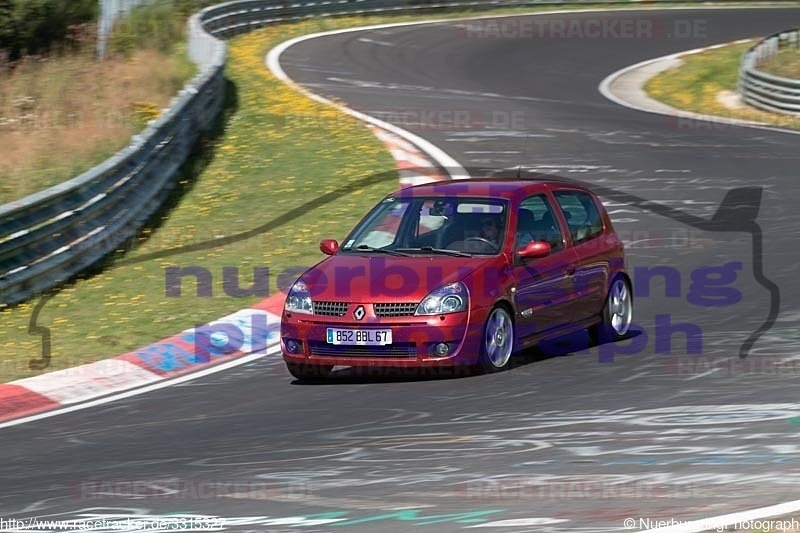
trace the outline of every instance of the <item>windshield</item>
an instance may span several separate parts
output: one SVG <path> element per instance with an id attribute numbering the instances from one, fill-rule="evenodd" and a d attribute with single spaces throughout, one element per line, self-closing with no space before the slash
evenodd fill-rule
<path id="1" fill-rule="evenodd" d="M 451 255 L 468 254 L 473 255 L 495 255 L 499 253 L 506 233 L 508 205 L 507 201 L 500 199 L 478 198 L 416 198 L 388 198 L 381 202 L 351 234 L 342 247 L 342 251 L 377 252 L 396 251 L 406 253 L 439 253 Z"/>

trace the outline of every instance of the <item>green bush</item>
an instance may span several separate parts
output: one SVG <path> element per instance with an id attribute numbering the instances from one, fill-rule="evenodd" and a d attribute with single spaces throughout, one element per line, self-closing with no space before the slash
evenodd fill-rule
<path id="1" fill-rule="evenodd" d="M 109 41 L 111 53 L 130 55 L 135 49 L 150 48 L 166 53 L 171 53 L 177 43 L 185 41 L 187 20 L 190 15 L 208 5 L 219 3 L 219 0 L 163 0 L 150 4 L 145 4 L 134 9 L 125 19 L 116 22 Z"/>
<path id="2" fill-rule="evenodd" d="M 43 54 L 65 46 L 77 46 L 86 41 L 94 41 L 99 10 L 99 0 L 0 0 L 0 64 L 3 59 L 14 61 L 25 55 Z M 171 50 L 175 43 L 185 38 L 185 21 L 191 14 L 221 0 L 155 0 L 153 4 L 134 9 L 129 19 L 118 22 L 115 29 L 116 51 L 128 53 L 134 48 L 143 45 L 165 51 Z"/>
<path id="3" fill-rule="evenodd" d="M 0 0 L 0 49 L 10 60 L 15 60 L 26 54 L 37 54 L 46 53 L 56 46 L 79 44 L 85 25 L 95 23 L 98 16 L 98 0 Z"/>
<path id="4" fill-rule="evenodd" d="M 181 16 L 173 2 L 160 2 L 152 4 L 147 4 L 133 9 L 125 19 L 118 20 L 115 24 L 109 42 L 111 53 L 130 55 L 135 49 L 150 48 L 166 53 L 170 53 L 176 43 L 184 39 L 185 31 L 185 17 Z"/>

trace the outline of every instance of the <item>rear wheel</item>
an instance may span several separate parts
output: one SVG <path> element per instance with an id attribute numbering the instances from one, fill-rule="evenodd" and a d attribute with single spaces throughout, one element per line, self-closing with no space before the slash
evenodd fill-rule
<path id="1" fill-rule="evenodd" d="M 507 368 L 513 351 L 514 339 L 514 326 L 511 316 L 504 307 L 496 307 L 491 312 L 484 327 L 481 348 L 481 362 L 484 369 L 489 372 L 498 372 Z"/>
<path id="2" fill-rule="evenodd" d="M 286 365 L 291 375 L 300 380 L 307 381 L 314 381 L 323 380 L 329 376 L 332 371 L 333 367 L 332 365 L 320 365 L 308 364 L 288 363 L 287 361 Z"/>
<path id="3" fill-rule="evenodd" d="M 632 292 L 626 278 L 618 277 L 613 282 L 610 287 L 602 313 L 601 322 L 588 330 L 592 340 L 595 344 L 608 341 L 614 341 L 624 338 L 628 332 L 632 323 L 633 305 Z"/>

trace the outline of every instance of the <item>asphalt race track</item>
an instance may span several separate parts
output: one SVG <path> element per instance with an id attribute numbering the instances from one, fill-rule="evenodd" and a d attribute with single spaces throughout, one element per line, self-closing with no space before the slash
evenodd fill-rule
<path id="1" fill-rule="evenodd" d="M 613 71 L 646 59 L 796 26 L 800 9 L 768 9 L 639 11 L 551 15 L 545 24 L 630 19 L 655 29 L 653 35 L 630 38 L 515 38 L 512 31 L 532 22 L 519 16 L 506 21 L 507 38 L 494 38 L 485 22 L 469 28 L 464 21 L 346 33 L 305 41 L 287 49 L 280 62 L 288 74 L 307 88 L 405 128 L 431 141 L 476 174 L 547 172 L 590 184 L 603 194 L 618 230 L 629 243 L 628 256 L 635 280 L 637 334 L 623 343 L 570 353 L 564 346 L 550 346 L 564 355 L 524 354 L 507 373 L 435 379 L 357 376 L 340 370 L 325 385 L 301 385 L 291 380 L 277 356 L 129 399 L 2 430 L 0 517 L 108 520 L 95 530 L 110 531 L 130 517 L 178 517 L 200 531 L 219 524 L 227 531 L 454 531 L 474 527 L 491 531 L 623 531 L 624 519 L 683 520 L 719 515 L 798 499 L 800 493 L 799 308 L 797 229 L 800 225 L 800 136 L 781 132 L 677 120 L 620 107 L 598 93 L 598 84 Z M 668 274 L 647 282 L 647 267 Z"/>

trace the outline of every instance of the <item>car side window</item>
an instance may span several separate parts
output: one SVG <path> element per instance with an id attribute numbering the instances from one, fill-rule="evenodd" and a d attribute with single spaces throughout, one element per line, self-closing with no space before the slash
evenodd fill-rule
<path id="1" fill-rule="evenodd" d="M 578 244 L 603 234 L 603 223 L 600 213 L 592 196 L 584 192 L 578 191 L 556 191 L 554 194 L 567 222 L 574 243 Z"/>
<path id="2" fill-rule="evenodd" d="M 548 242 L 554 251 L 563 248 L 563 238 L 550 203 L 545 195 L 541 194 L 527 198 L 520 203 L 517 219 L 516 238 L 516 249 L 522 248 L 531 241 L 541 241 Z"/>

